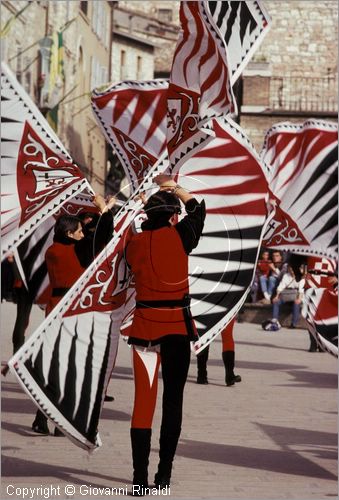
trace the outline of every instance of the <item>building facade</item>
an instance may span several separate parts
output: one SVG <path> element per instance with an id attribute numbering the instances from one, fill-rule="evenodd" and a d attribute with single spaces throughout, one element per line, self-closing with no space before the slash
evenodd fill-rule
<path id="1" fill-rule="evenodd" d="M 97 2 L 61 1 L 32 1 L 19 16 L 20 11 L 28 3 L 24 1 L 2 1 L 2 27 L 8 20 L 12 20 L 10 28 L 7 33 L 3 34 L 1 56 L 16 75 L 20 82 L 43 113 L 48 118 L 53 115 L 53 125 L 58 135 L 76 162 L 85 174 L 96 192 L 104 193 L 107 164 L 106 142 L 94 119 L 90 104 L 90 93 L 92 88 L 108 83 L 111 79 L 112 6 L 112 2 L 101 0 Z M 53 75 L 50 63 L 52 55 L 51 49 L 53 40 L 61 40 L 63 71 Z"/>
<path id="2" fill-rule="evenodd" d="M 277 2 L 273 0 L 265 0 L 265 5 L 272 20 L 272 27 L 243 74 L 242 85 L 242 95 L 240 111 L 240 124 L 246 131 L 258 150 L 262 147 L 265 133 L 273 124 L 284 121 L 301 122 L 311 117 L 316 117 L 327 120 L 336 120 L 338 107 L 337 61 L 338 45 L 338 2 L 327 1 L 319 2 L 312 0 L 291 0 L 284 2 Z"/>
<path id="3" fill-rule="evenodd" d="M 6 33 L 1 34 L 1 59 L 6 61 L 33 100 L 45 114 L 51 114 L 57 104 L 56 132 L 97 192 L 104 193 L 108 171 L 111 180 L 122 175 L 93 116 L 90 104 L 90 92 L 95 87 L 124 80 L 162 78 L 169 76 L 179 31 L 179 1 L 154 0 L 150 1 L 129 0 L 112 2 L 104 0 L 86 1 L 38 1 L 2 0 L 2 29 L 11 18 L 12 23 Z M 337 67 L 338 7 L 335 1 L 297 0 L 277 1 L 265 0 L 264 4 L 272 19 L 272 27 L 243 74 L 237 92 L 240 123 L 259 151 L 263 143 L 265 132 L 275 123 L 286 120 L 303 121 L 311 116 L 327 119 L 337 119 Z M 62 31 L 63 61 L 63 75 L 49 75 L 48 63 L 51 41 Z M 110 191 L 106 184 L 106 192 Z"/>

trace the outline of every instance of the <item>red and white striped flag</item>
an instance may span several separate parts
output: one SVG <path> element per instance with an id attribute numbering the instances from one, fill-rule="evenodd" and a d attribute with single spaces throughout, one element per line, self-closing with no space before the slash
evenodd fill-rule
<path id="1" fill-rule="evenodd" d="M 276 205 L 276 213 L 264 237 L 264 246 L 306 255 L 321 256 L 336 259 L 338 231 L 337 208 L 338 128 L 336 123 L 312 119 L 300 124 L 286 122 L 275 125 L 267 132 L 263 149 L 261 153 L 262 158 L 272 169 L 269 185 L 272 197 Z"/>
<path id="2" fill-rule="evenodd" d="M 2 258 L 12 251 L 48 217 L 58 210 L 60 206 L 70 197 L 80 192 L 86 187 L 91 189 L 87 181 L 45 119 L 6 65 L 2 63 L 1 83 L 2 95 L 2 114 L 1 118 L 2 126 L 1 149 L 2 164 L 1 171 L 2 186 L 1 201 L 1 218 Z"/>
<path id="3" fill-rule="evenodd" d="M 181 30 L 172 65 L 168 95 L 168 119 L 167 144 L 171 165 L 185 161 L 184 150 L 194 151 L 201 146 L 201 126 L 209 119 L 213 117 L 237 114 L 237 107 L 232 87 L 268 30 L 270 19 L 264 8 L 260 2 L 236 2 L 232 1 L 218 2 L 202 0 L 204 1 L 181 1 L 180 6 L 180 14 Z"/>

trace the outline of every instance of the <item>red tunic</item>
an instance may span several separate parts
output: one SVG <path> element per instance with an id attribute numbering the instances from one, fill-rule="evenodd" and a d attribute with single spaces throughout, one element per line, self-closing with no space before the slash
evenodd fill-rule
<path id="1" fill-rule="evenodd" d="M 84 271 L 84 269 L 81 265 L 75 252 L 74 244 L 65 244 L 57 242 L 54 242 L 46 251 L 45 257 L 51 288 L 71 288 Z M 62 296 L 57 296 L 53 297 L 51 296 L 48 301 L 46 310 L 46 314 L 48 314 L 62 298 Z"/>
<path id="2" fill-rule="evenodd" d="M 179 234 L 175 227 L 164 227 L 154 230 L 148 230 L 133 236 L 127 246 L 126 259 L 134 275 L 137 301 L 172 300 L 181 300 L 188 292 L 188 256 L 185 251 Z M 178 308 L 162 308 L 157 309 L 149 308 L 136 309 L 132 326 L 129 335 L 133 337 L 149 341 L 156 340 L 166 335 L 173 334 L 187 335 L 187 331 L 182 310 Z"/>

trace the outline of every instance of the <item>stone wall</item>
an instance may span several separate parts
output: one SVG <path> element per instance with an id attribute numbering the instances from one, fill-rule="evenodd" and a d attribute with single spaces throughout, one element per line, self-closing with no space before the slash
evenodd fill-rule
<path id="1" fill-rule="evenodd" d="M 265 5 L 272 20 L 272 27 L 243 74 L 243 96 L 240 123 L 258 150 L 261 149 L 266 131 L 274 124 L 283 121 L 302 122 L 314 115 L 325 120 L 336 120 L 337 102 L 338 97 L 337 86 L 338 19 L 338 6 L 336 1 L 291 0 L 282 2 L 271 0 L 265 0 Z M 263 110 L 269 115 L 262 115 Z"/>
<path id="2" fill-rule="evenodd" d="M 268 61 L 273 75 L 314 76 L 337 72 L 338 15 L 338 1 L 298 0 L 287 0 L 283 1 L 265 0 L 264 4 L 272 20 L 272 27 L 254 57 L 256 61 Z"/>
<path id="3" fill-rule="evenodd" d="M 123 80 L 148 80 L 154 78 L 154 47 L 141 44 L 128 38 L 128 36 L 122 36 L 115 34 L 114 37 L 114 42 L 112 46 L 112 81 L 117 82 Z M 125 64 L 122 66 L 122 54 L 124 53 Z"/>

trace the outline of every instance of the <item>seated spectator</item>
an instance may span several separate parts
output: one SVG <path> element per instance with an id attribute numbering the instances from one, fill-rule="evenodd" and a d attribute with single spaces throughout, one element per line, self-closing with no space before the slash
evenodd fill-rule
<path id="1" fill-rule="evenodd" d="M 281 280 L 283 276 L 287 271 L 287 263 L 284 263 L 282 253 L 279 251 L 272 251 L 272 262 L 270 265 L 270 274 L 269 278 L 271 295 L 270 296 L 270 300 L 276 292 L 277 287 Z"/>
<path id="2" fill-rule="evenodd" d="M 292 302 L 292 317 L 291 328 L 296 328 L 299 319 L 301 304 L 303 297 L 303 293 L 305 285 L 305 271 L 304 266 L 300 266 L 299 280 L 296 276 L 291 266 L 288 265 L 287 271 L 283 276 L 277 288 L 277 293 L 273 300 L 273 321 L 279 322 L 279 317 L 280 305 L 286 302 Z"/>
<path id="3" fill-rule="evenodd" d="M 258 262 L 257 267 L 257 274 L 260 285 L 261 290 L 264 296 L 261 302 L 269 304 L 271 299 L 272 291 L 274 286 L 274 282 L 269 275 L 270 275 L 271 267 L 272 262 L 269 257 L 269 253 L 266 249 L 262 253 L 261 258 Z"/>

